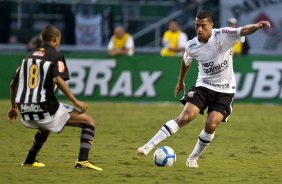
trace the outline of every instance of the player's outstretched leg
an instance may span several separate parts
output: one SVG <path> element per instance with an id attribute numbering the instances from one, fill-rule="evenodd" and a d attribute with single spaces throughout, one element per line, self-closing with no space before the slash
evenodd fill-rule
<path id="1" fill-rule="evenodd" d="M 33 143 L 30 149 L 26 159 L 21 165 L 22 166 L 42 167 L 45 167 L 45 164 L 41 163 L 37 161 L 36 160 L 36 156 L 38 152 L 39 152 L 43 145 L 46 141 L 48 137 L 50 132 L 47 130 L 39 129 L 37 133 L 35 135 L 33 141 Z"/>
<path id="2" fill-rule="evenodd" d="M 161 127 L 161 128 L 157 133 L 151 140 L 141 147 L 140 146 L 137 150 L 137 154 L 141 157 L 143 157 L 149 154 L 149 153 L 154 147 L 155 146 L 168 137 L 172 135 L 178 131 L 179 127 L 175 120 L 171 120 Z"/>
<path id="3" fill-rule="evenodd" d="M 213 139 L 214 138 L 214 134 L 215 133 L 211 134 L 206 133 L 204 129 L 203 129 L 200 134 L 197 142 L 195 146 L 193 151 L 192 152 L 189 156 L 186 162 L 186 166 L 188 167 L 195 168 L 199 167 L 197 161 L 199 157 L 204 151 L 208 146 Z"/>

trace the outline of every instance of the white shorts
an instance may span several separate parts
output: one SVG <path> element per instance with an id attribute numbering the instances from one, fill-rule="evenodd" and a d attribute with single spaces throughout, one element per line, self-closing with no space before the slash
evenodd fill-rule
<path id="1" fill-rule="evenodd" d="M 66 104 L 60 103 L 59 107 L 55 114 L 45 119 L 37 120 L 30 120 L 24 121 L 26 120 L 21 119 L 22 124 L 27 127 L 30 128 L 43 128 L 52 132 L 59 133 L 60 133 L 69 119 L 70 117 L 69 113 L 75 110 L 72 106 Z"/>

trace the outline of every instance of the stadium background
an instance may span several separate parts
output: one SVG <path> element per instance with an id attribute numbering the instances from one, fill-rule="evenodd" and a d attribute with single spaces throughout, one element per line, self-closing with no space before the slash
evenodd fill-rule
<path id="1" fill-rule="evenodd" d="M 152 183 L 281 183 L 281 137 L 279 132 L 281 128 L 282 80 L 282 44 L 281 37 L 282 15 L 280 11 L 282 7 L 282 0 L 239 0 L 235 1 L 215 0 L 130 0 L 35 0 L 0 1 L 0 89 L 1 116 L 0 157 L 0 183 Z M 161 169 L 153 166 L 151 158 L 138 160 L 135 154 L 136 148 L 142 144 L 167 120 L 176 116 L 182 108 L 178 101 L 181 96 L 172 97 L 180 66 L 181 57 L 160 57 L 161 39 L 169 20 L 177 19 L 190 39 L 194 36 L 193 20 L 196 12 L 201 9 L 212 11 L 215 27 L 226 26 L 228 18 L 236 17 L 241 25 L 258 21 L 262 18 L 270 21 L 273 26 L 269 31 L 261 30 L 249 37 L 251 48 L 249 55 L 233 57 L 238 89 L 235 101 L 235 109 L 227 126 L 222 126 L 217 132 L 216 140 L 203 157 L 200 170 L 186 170 L 183 164 L 188 153 L 193 147 L 205 117 L 201 116 L 190 126 L 174 137 L 165 141 L 163 145 L 171 145 L 178 153 L 178 161 L 173 169 Z M 78 146 L 79 130 L 67 129 L 59 136 L 53 134 L 42 152 L 39 158 L 48 163 L 46 170 L 22 169 L 18 166 L 24 157 L 34 132 L 27 130 L 18 123 L 8 124 L 5 117 L 9 104 L 9 82 L 14 71 L 28 51 L 27 43 L 33 36 L 37 36 L 43 26 L 52 22 L 62 30 L 62 43 L 61 50 L 65 55 L 72 77 L 70 87 L 79 98 L 89 103 L 89 114 L 97 119 L 98 125 L 94 155 L 97 163 L 105 169 L 104 173 L 78 172 L 72 168 Z M 109 57 L 106 53 L 106 47 L 115 25 L 122 25 L 133 35 L 136 47 L 134 56 L 130 57 L 125 56 Z M 197 70 L 197 66 L 194 62 L 187 78 L 187 89 L 195 82 Z M 58 92 L 59 99 L 66 99 Z M 175 103 L 154 103 L 156 102 L 177 102 Z"/>
<path id="2" fill-rule="evenodd" d="M 271 22 L 273 27 L 269 30 L 260 30 L 255 34 L 248 37 L 250 44 L 250 52 L 248 56 L 234 57 L 235 68 L 238 90 L 236 99 L 243 102 L 281 103 L 282 94 L 281 89 L 281 60 L 282 42 L 281 25 L 282 17 L 280 13 L 281 1 L 265 1 L 259 0 L 241 1 L 197 0 L 159 1 L 155 0 L 125 1 L 116 0 L 102 1 L 96 0 L 68 1 L 64 0 L 16 1 L 0 1 L 1 10 L 0 60 L 6 62 L 11 65 L 3 65 L 1 75 L 1 85 L 7 86 L 13 72 L 23 56 L 27 53 L 27 43 L 33 36 L 38 36 L 42 27 L 48 23 L 52 23 L 58 26 L 62 31 L 62 44 L 61 51 L 65 54 L 68 61 L 74 63 L 69 66 L 72 78 L 70 82 L 72 90 L 79 96 L 87 100 L 112 101 L 175 101 L 169 90 L 173 91 L 179 69 L 180 57 L 159 57 L 162 35 L 166 29 L 169 21 L 175 19 L 179 21 L 184 32 L 191 38 L 195 36 L 193 22 L 197 10 L 204 9 L 211 11 L 214 19 L 214 27 L 225 27 L 229 17 L 236 17 L 241 25 L 252 23 L 263 19 Z M 133 36 L 135 43 L 135 57 L 109 57 L 106 53 L 106 47 L 116 25 L 122 25 Z M 187 89 L 194 83 L 196 70 L 196 62 L 190 72 Z M 9 92 L 5 86 L 0 98 L 7 98 Z M 85 66 L 80 68 L 76 67 L 77 62 L 84 62 Z M 98 82 L 87 82 L 90 77 L 97 79 Z M 105 71 L 109 76 L 106 80 Z M 162 91 L 168 91 L 165 95 Z"/>

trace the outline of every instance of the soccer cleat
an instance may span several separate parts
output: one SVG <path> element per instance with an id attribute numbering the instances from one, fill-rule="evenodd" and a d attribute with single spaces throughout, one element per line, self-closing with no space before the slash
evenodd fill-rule
<path id="1" fill-rule="evenodd" d="M 37 161 L 36 160 L 33 164 L 21 163 L 21 166 L 25 166 L 36 167 L 45 167 L 45 164 L 43 163 L 41 163 Z"/>
<path id="2" fill-rule="evenodd" d="M 143 146 L 138 148 L 137 153 L 140 157 L 143 157 L 149 154 L 149 152 L 154 148 L 152 147 L 147 146 L 149 145 L 145 145 Z"/>
<path id="3" fill-rule="evenodd" d="M 186 162 L 186 166 L 192 168 L 198 168 L 199 167 L 197 163 L 197 158 L 191 158 L 189 156 Z"/>
<path id="4" fill-rule="evenodd" d="M 101 171 L 103 171 L 103 169 L 96 166 L 94 164 L 87 160 L 88 161 L 79 161 L 77 160 L 75 164 L 75 168 L 83 168 L 96 170 Z"/>

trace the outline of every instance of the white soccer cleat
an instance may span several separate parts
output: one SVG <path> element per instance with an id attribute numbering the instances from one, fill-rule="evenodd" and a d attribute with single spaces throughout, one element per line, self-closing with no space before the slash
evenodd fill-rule
<path id="1" fill-rule="evenodd" d="M 144 146 L 138 148 L 137 153 L 137 154 L 141 157 L 147 156 L 149 153 L 153 148 L 154 147 L 149 147 L 148 145 L 144 145 Z"/>
<path id="2" fill-rule="evenodd" d="M 186 162 L 186 166 L 192 168 L 198 168 L 199 167 L 197 162 L 197 158 L 191 158 L 189 156 Z"/>

